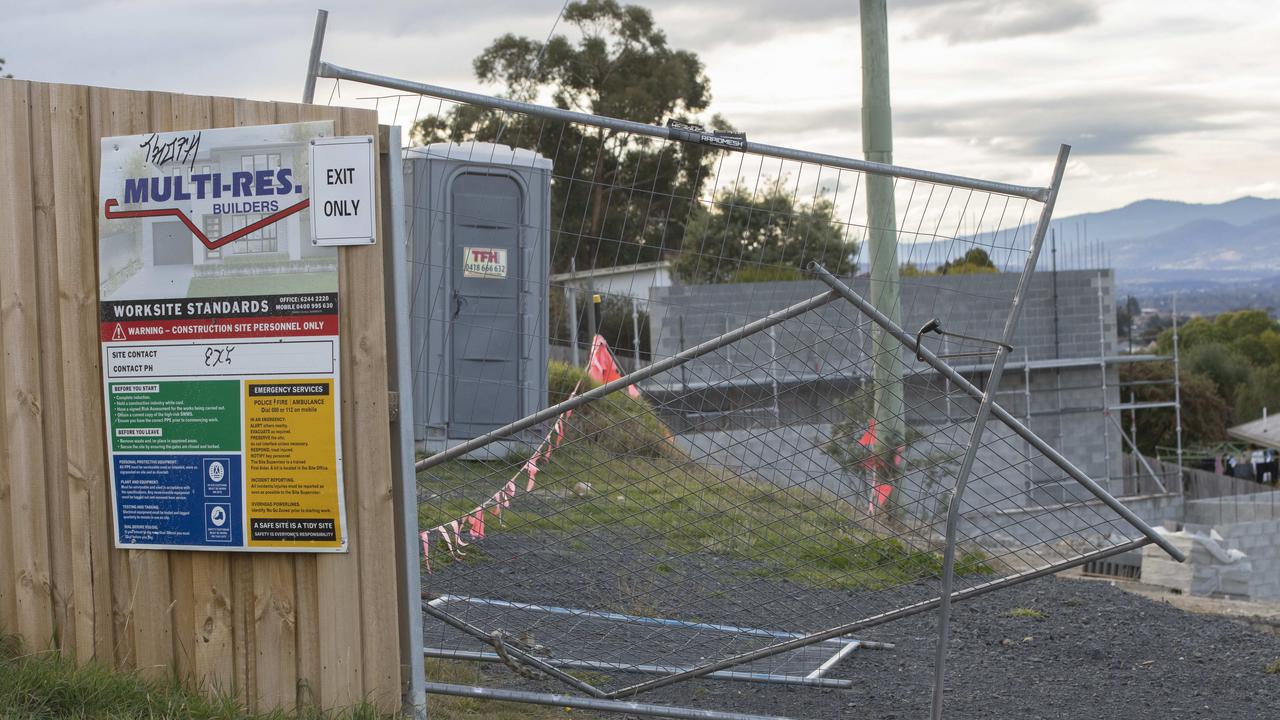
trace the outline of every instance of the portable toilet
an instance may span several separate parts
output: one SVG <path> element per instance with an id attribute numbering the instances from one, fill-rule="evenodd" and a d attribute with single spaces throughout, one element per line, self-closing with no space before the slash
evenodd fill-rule
<path id="1" fill-rule="evenodd" d="M 419 451 L 432 452 L 484 434 L 547 407 L 549 235 L 551 161 L 533 151 L 474 141 L 462 144 L 438 143 L 404 150 L 407 237 L 410 242 L 411 329 L 415 439 Z M 511 445 L 499 442 L 488 454 L 504 454 Z"/>

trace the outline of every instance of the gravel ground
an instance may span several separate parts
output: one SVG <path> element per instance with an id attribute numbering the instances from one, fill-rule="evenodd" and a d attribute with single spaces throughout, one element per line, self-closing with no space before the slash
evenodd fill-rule
<path id="1" fill-rule="evenodd" d="M 1128 593 L 1106 582 L 1046 577 L 954 606 L 946 715 L 947 719 L 1030 718 L 1173 720 L 1184 718 L 1280 718 L 1280 674 L 1266 674 L 1264 667 L 1280 658 L 1280 637 L 1251 628 L 1235 619 L 1188 613 L 1163 602 Z M 637 701 L 803 718 L 912 719 L 926 717 L 931 696 L 935 614 L 930 612 L 858 633 L 859 638 L 896 643 L 895 650 L 858 650 L 831 675 L 855 680 L 852 690 L 827 690 L 738 682 L 697 680 L 642 694 Z M 613 585 L 612 575 L 601 578 L 590 598 L 581 594 L 584 581 L 608 568 L 645 567 L 652 557 L 617 558 L 608 566 L 585 571 L 544 553 L 504 553 L 513 558 L 495 572 L 476 572 L 476 568 L 444 568 L 425 579 L 426 587 L 455 593 L 566 605 L 596 606 Z M 843 619 L 855 610 L 846 591 L 798 589 L 793 583 L 754 582 L 749 599 L 779 602 L 801 597 L 837 608 L 832 617 Z M 501 665 L 484 666 L 492 686 L 564 692 L 559 682 L 519 678 Z M 730 607 L 716 606 L 713 621 L 776 627 L 754 613 L 752 601 Z M 677 577 L 713 582 L 713 561 L 703 558 L 678 568 Z M 457 636 L 440 630 L 440 622 L 427 617 L 428 645 L 457 642 Z M 615 627 L 607 641 L 624 645 L 638 639 Z M 1042 617 L 1015 617 L 1010 614 L 1015 607 L 1038 611 Z M 614 683 L 632 683 L 654 676 L 614 676 Z M 556 596 L 556 587 L 578 587 L 570 597 Z M 460 644 L 474 650 L 486 649 L 468 641 Z M 537 567 L 536 582 L 526 580 Z M 494 537 L 486 543 L 508 542 Z"/>

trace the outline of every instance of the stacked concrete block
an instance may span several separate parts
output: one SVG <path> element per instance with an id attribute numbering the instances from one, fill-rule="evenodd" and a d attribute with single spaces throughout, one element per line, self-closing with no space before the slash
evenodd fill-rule
<path id="1" fill-rule="evenodd" d="M 1151 544 L 1143 549 L 1142 578 L 1144 583 L 1165 587 L 1187 595 L 1245 598 L 1254 597 L 1254 579 L 1258 571 L 1252 559 L 1238 548 L 1230 547 L 1230 541 L 1219 535 L 1185 531 L 1166 535 L 1174 545 L 1187 556 L 1186 562 L 1179 563 L 1172 559 L 1161 549 Z"/>
<path id="2" fill-rule="evenodd" d="M 1104 399 L 1102 365 L 1083 362 L 1115 351 L 1114 282 L 1110 271 L 1066 271 L 1033 275 L 1010 361 L 1015 367 L 1006 371 L 999 402 L 1091 476 L 1105 483 L 1116 477 L 1113 494 L 1119 494 L 1123 452 L 1119 431 L 1105 422 L 1100 408 L 1120 402 L 1117 369 L 1108 368 Z M 674 399 L 672 427 L 689 431 L 723 430 L 712 418 L 716 413 L 778 424 L 819 424 L 839 420 L 841 398 L 855 395 L 872 377 L 872 324 L 850 305 L 840 300 L 668 372 L 646 385 L 646 391 Z M 669 356 L 827 290 L 820 282 L 800 281 L 680 286 L 652 289 L 650 305 L 651 340 L 657 357 Z M 923 277 L 904 281 L 902 288 L 903 327 L 910 331 L 937 317 L 948 331 L 995 339 L 1001 334 L 1018 277 L 1015 272 L 982 275 Z M 1018 439 L 999 441 L 1009 431 L 993 422 L 979 463 L 996 469 L 979 482 L 971 508 L 1072 503 L 1087 499 L 1087 492 Z M 896 350 L 910 371 L 905 390 L 911 424 L 924 432 L 947 425 L 941 382 L 904 347 Z M 977 403 L 952 387 L 950 412 L 962 448 L 969 432 L 962 419 L 972 416 Z M 1022 388 L 1027 376 L 1015 365 L 1025 357 L 1033 362 L 1067 361 L 1064 367 L 1034 369 L 1030 374 L 1032 396 L 1029 414 Z M 965 374 L 981 387 L 987 372 L 979 361 L 955 359 L 954 367 L 973 366 Z M 868 295 L 867 277 L 846 280 L 859 294 Z M 938 338 L 930 338 L 929 347 L 942 351 Z M 806 382 L 821 392 L 804 392 Z M 1099 291 L 1103 315 L 1099 319 Z"/>

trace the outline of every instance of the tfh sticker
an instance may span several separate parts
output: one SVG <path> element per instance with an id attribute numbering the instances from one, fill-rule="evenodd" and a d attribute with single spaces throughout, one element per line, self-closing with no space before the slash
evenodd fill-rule
<path id="1" fill-rule="evenodd" d="M 508 273 L 507 250 L 499 248 L 485 248 L 463 247 L 464 258 L 463 263 L 464 277 L 471 278 L 493 278 L 497 279 L 506 278 Z"/>

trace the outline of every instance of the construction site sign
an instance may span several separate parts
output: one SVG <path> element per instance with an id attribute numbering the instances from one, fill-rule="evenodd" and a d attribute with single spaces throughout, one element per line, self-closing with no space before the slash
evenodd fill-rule
<path id="1" fill-rule="evenodd" d="M 311 243 L 308 143 L 333 134 L 331 121 L 106 137 L 101 145 L 99 262 L 100 334 L 116 547 L 226 551 L 343 552 L 347 547 L 341 452 L 337 249 Z"/>

